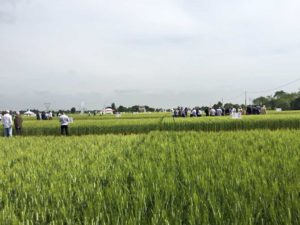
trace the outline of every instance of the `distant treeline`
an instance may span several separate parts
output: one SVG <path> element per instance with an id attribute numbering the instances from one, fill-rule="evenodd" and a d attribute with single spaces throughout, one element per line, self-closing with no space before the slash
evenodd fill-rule
<path id="1" fill-rule="evenodd" d="M 271 109 L 280 108 L 284 110 L 299 110 L 300 108 L 300 91 L 296 92 L 288 93 L 281 90 L 282 91 L 278 91 L 272 96 L 268 96 L 264 97 L 262 96 L 257 98 L 253 100 L 253 104 L 258 105 L 264 105 L 269 109 Z"/>
<path id="2" fill-rule="evenodd" d="M 282 90 L 275 92 L 274 96 L 261 96 L 253 100 L 253 105 L 265 106 L 268 109 L 273 109 L 280 108 L 283 110 L 300 110 L 300 91 L 296 92 L 288 93 Z M 157 112 L 170 111 L 170 109 L 166 110 L 162 108 L 154 108 L 146 105 L 140 106 L 142 105 L 137 105 L 126 107 L 122 105 L 116 107 L 115 103 L 113 103 L 105 108 L 111 108 L 116 112 Z M 192 106 L 192 108 L 198 108 L 204 110 L 207 108 L 222 108 L 227 109 L 234 108 L 238 109 L 239 108 L 245 108 L 247 107 L 243 104 L 227 103 L 223 104 L 220 100 L 219 102 L 211 106 Z M 55 113 L 61 112 L 72 113 L 76 113 L 80 112 L 74 106 L 69 110 L 49 110 Z M 97 112 L 100 110 L 84 110 L 87 112 Z M 33 109 L 30 111 L 36 113 L 42 110 Z M 25 110 L 20 110 L 21 113 L 25 112 Z"/>

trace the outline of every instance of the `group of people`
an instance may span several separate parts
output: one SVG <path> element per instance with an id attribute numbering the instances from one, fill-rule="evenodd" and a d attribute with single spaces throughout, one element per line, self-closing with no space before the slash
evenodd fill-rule
<path id="1" fill-rule="evenodd" d="M 36 115 L 37 120 L 52 120 L 53 116 L 52 112 L 51 111 L 48 113 L 47 113 L 43 111 L 44 112 L 37 112 Z"/>
<path id="2" fill-rule="evenodd" d="M 15 127 L 16 135 L 22 135 L 23 119 L 21 115 L 18 111 L 13 114 L 8 110 L 6 110 L 6 111 L 1 114 L 0 112 L 0 120 L 3 126 L 4 132 L 4 136 L 7 137 L 12 137 L 13 133 L 13 126 Z M 68 126 L 71 121 L 71 119 L 64 113 L 62 113 L 59 118 L 59 120 L 61 127 L 61 135 L 69 135 L 69 130 Z"/>
<path id="3" fill-rule="evenodd" d="M 255 107 L 249 106 L 245 109 L 241 108 L 237 108 L 231 107 L 233 108 L 225 108 L 227 109 L 220 107 L 216 108 L 212 108 L 206 107 L 202 110 L 198 107 L 197 107 L 190 109 L 186 107 L 180 107 L 172 109 L 172 116 L 175 117 L 189 117 L 187 116 L 193 117 L 210 116 L 218 116 L 233 115 L 237 114 L 241 115 L 260 114 L 266 114 L 266 108 L 265 106 L 261 107 Z"/>
<path id="4" fill-rule="evenodd" d="M 1 113 L 0 119 L 2 123 L 4 130 L 4 136 L 7 137 L 12 137 L 13 125 L 15 126 L 16 134 L 17 135 L 21 135 L 22 131 L 22 128 L 23 120 L 19 112 L 16 112 L 13 116 L 11 115 L 9 110 L 8 110 L 4 112 L 3 117 Z"/>
<path id="5" fill-rule="evenodd" d="M 227 109 L 219 107 L 216 109 L 213 108 L 209 109 L 208 108 L 204 111 L 206 111 L 206 116 L 218 116 L 233 115 L 237 113 L 244 116 L 245 112 L 242 108 L 235 109 L 237 108 L 231 107 L 233 108 L 225 108 Z"/>
<path id="6" fill-rule="evenodd" d="M 187 117 L 188 115 L 188 111 L 189 111 L 187 107 L 183 108 L 184 107 L 179 107 L 175 109 L 173 109 L 172 114 L 173 112 L 173 117 Z"/>
<path id="7" fill-rule="evenodd" d="M 246 110 L 246 114 L 249 115 L 256 115 L 263 114 L 267 114 L 267 111 L 265 105 L 261 107 L 260 106 L 250 105 L 248 106 L 247 106 Z"/>

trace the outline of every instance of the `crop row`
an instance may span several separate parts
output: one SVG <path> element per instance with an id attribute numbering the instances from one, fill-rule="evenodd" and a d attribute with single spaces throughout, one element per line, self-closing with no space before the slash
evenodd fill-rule
<path id="1" fill-rule="evenodd" d="M 213 133 L 181 132 L 152 132 L 148 134 L 123 136 L 115 135 L 75 137 L 30 137 L 11 139 L 0 139 L 0 181 L 0 224 L 64 224 L 68 225 L 84 224 L 88 225 L 103 224 L 173 224 L 214 224 L 250 224 L 300 224 L 300 151 L 300 131 L 280 130 L 282 131 L 246 131 Z"/>
<path id="2" fill-rule="evenodd" d="M 73 123 L 69 125 L 71 135 L 77 135 L 100 134 L 105 134 L 109 133 L 114 134 L 120 133 L 124 134 L 135 133 L 143 133 L 158 129 L 159 121 L 162 119 L 123 119 L 121 120 L 77 120 Z M 23 128 L 23 135 L 27 136 L 57 135 L 61 134 L 60 133 L 60 126 L 58 120 L 53 120 L 51 121 L 25 121 Z"/>
<path id="3" fill-rule="evenodd" d="M 229 116 L 223 117 L 211 117 L 189 118 L 176 118 L 168 117 L 129 119 L 121 118 L 117 119 L 93 120 L 75 119 L 74 123 L 70 124 L 70 131 L 71 135 L 103 134 L 119 134 L 145 133 L 156 130 L 161 131 L 223 131 L 242 130 L 265 129 L 273 130 L 280 129 L 300 129 L 300 114 L 292 114 L 287 116 L 277 115 L 242 116 L 244 117 L 241 119 L 233 119 Z M 50 121 L 24 121 L 23 131 L 23 135 L 27 136 L 58 135 L 60 134 L 59 120 L 55 119 Z"/>
<path id="4" fill-rule="evenodd" d="M 112 114 L 100 115 L 98 114 L 94 116 L 92 113 L 91 115 L 85 114 L 68 114 L 68 116 L 73 118 L 75 120 L 104 120 L 123 119 L 151 119 L 160 118 L 168 116 L 172 116 L 171 115 L 170 113 L 162 113 L 157 112 L 153 113 L 130 113 Z M 27 121 L 32 121 L 36 120 L 36 117 L 24 116 L 23 115 L 23 119 Z M 59 117 L 55 115 L 54 116 L 53 118 L 56 119 Z"/>
<path id="5" fill-rule="evenodd" d="M 257 116 L 245 116 L 241 119 L 233 119 L 230 117 L 206 117 L 201 119 L 189 118 L 179 118 L 175 119 L 171 118 L 164 118 L 162 126 L 162 130 L 167 130 L 186 131 L 190 130 L 201 131 L 224 131 L 243 130 L 266 129 L 272 130 L 281 129 L 300 129 L 300 115 L 293 115 L 285 117 L 281 116 L 273 115 L 259 115 Z"/>

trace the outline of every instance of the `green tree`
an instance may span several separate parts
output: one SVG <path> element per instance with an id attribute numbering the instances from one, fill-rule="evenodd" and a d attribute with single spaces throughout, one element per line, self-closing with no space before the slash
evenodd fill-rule
<path id="1" fill-rule="evenodd" d="M 145 106 L 146 111 L 149 112 L 154 112 L 155 110 L 156 109 L 148 106 Z"/>
<path id="2" fill-rule="evenodd" d="M 140 106 L 136 105 L 131 107 L 130 106 L 129 111 L 134 112 L 139 112 L 139 107 Z"/>
<path id="3" fill-rule="evenodd" d="M 233 104 L 231 103 L 225 103 L 224 106 L 224 108 L 229 109 L 229 108 L 233 108 Z"/>
<path id="4" fill-rule="evenodd" d="M 300 110 L 300 97 L 296 98 L 291 102 L 291 109 L 294 110 Z"/>
<path id="5" fill-rule="evenodd" d="M 223 107 L 223 103 L 219 101 L 218 103 L 213 105 L 213 108 L 218 108 L 221 107 L 219 108 Z"/>
<path id="6" fill-rule="evenodd" d="M 72 114 L 76 113 L 76 108 L 74 107 L 72 107 L 70 111 Z"/>
<path id="7" fill-rule="evenodd" d="M 112 102 L 111 107 L 114 111 L 116 110 L 116 106 L 115 103 L 113 103 Z"/>
<path id="8" fill-rule="evenodd" d="M 275 108 L 280 108 L 284 110 L 289 110 L 291 105 L 291 101 L 288 100 L 290 99 L 284 98 L 279 98 L 281 99 L 276 99 L 275 104 Z"/>
<path id="9" fill-rule="evenodd" d="M 285 97 L 289 94 L 287 93 L 282 90 L 279 91 L 276 91 L 274 95 L 274 98 L 278 99 L 281 98 Z"/>
<path id="10" fill-rule="evenodd" d="M 118 113 L 119 112 L 128 112 L 128 109 L 125 107 L 121 105 L 117 108 Z"/>
<path id="11" fill-rule="evenodd" d="M 265 105 L 266 107 L 271 104 L 268 103 L 270 103 L 270 99 L 269 99 L 266 97 L 260 96 L 262 97 L 259 97 L 253 100 L 253 104 L 255 105 L 259 105 L 261 106 Z"/>

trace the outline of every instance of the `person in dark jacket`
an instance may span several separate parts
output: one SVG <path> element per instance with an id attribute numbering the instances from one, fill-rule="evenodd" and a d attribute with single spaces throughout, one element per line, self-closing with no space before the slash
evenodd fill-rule
<path id="1" fill-rule="evenodd" d="M 19 112 L 16 112 L 16 115 L 14 119 L 14 123 L 16 131 L 16 135 L 21 135 L 22 131 L 22 126 L 23 120 Z"/>
<path id="2" fill-rule="evenodd" d="M 205 111 L 206 116 L 209 116 L 209 108 L 207 106 L 204 111 Z"/>

